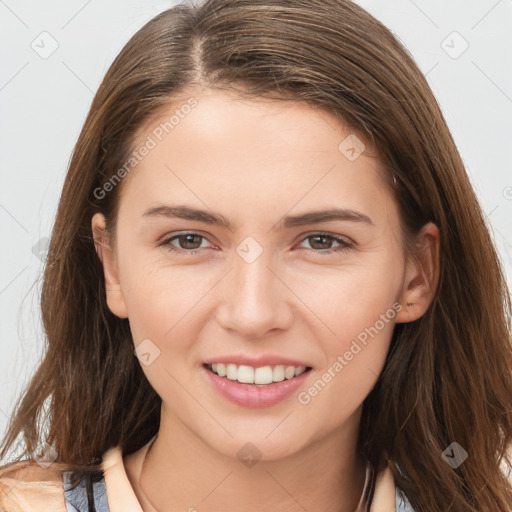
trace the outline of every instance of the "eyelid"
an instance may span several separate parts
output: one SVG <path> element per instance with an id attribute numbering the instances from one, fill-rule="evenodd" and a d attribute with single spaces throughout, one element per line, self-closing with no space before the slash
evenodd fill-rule
<path id="1" fill-rule="evenodd" d="M 161 237 L 159 238 L 158 242 L 166 241 L 176 236 L 192 234 L 196 235 L 201 236 L 207 237 L 200 232 L 198 232 L 194 230 L 181 230 L 179 231 L 175 231 L 167 233 Z"/>
<path id="2" fill-rule="evenodd" d="M 355 246 L 356 242 L 349 237 L 348 236 L 330 232 L 326 231 L 320 231 L 313 231 L 300 235 L 297 241 L 302 241 L 309 237 L 316 236 L 326 236 L 331 237 L 334 239 L 339 239 L 348 245 Z"/>
<path id="3" fill-rule="evenodd" d="M 215 243 L 211 241 L 209 236 L 200 231 L 190 230 L 181 230 L 179 231 L 174 231 L 166 234 L 159 238 L 157 242 L 159 244 L 167 242 L 172 239 L 181 236 L 191 235 L 195 235 L 203 238 L 207 240 L 212 244 Z"/>

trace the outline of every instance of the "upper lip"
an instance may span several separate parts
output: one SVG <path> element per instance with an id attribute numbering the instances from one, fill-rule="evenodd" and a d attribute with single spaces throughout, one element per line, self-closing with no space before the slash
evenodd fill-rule
<path id="1" fill-rule="evenodd" d="M 269 354 L 256 357 L 252 357 L 240 354 L 238 355 L 230 355 L 213 357 L 204 362 L 207 364 L 219 363 L 226 364 L 232 363 L 238 365 L 245 365 L 255 367 L 282 365 L 287 366 L 299 366 L 312 367 L 309 363 L 277 355 L 273 355 Z"/>

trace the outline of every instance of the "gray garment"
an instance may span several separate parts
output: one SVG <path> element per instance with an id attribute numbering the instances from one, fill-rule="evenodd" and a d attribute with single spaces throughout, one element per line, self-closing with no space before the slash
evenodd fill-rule
<path id="1" fill-rule="evenodd" d="M 64 472 L 63 477 L 65 496 L 65 500 L 67 512 L 90 512 L 88 507 L 87 492 L 84 480 L 74 489 L 70 491 L 69 472 Z M 93 483 L 93 489 L 95 512 L 109 512 L 105 481 L 103 479 L 98 482 Z M 414 510 L 405 496 L 396 488 L 396 512 L 414 512 Z"/>
<path id="2" fill-rule="evenodd" d="M 71 486 L 69 478 L 70 472 L 65 471 L 63 474 L 63 485 L 65 493 L 65 502 L 67 512 L 89 512 L 86 486 L 84 480 L 81 481 L 75 489 L 70 489 Z M 91 508 L 91 511 L 95 510 L 95 512 L 109 512 L 106 488 L 104 477 L 99 481 L 93 483 L 94 508 Z"/>
<path id="3" fill-rule="evenodd" d="M 396 512 L 415 512 L 410 503 L 404 494 L 397 488 L 396 489 Z"/>

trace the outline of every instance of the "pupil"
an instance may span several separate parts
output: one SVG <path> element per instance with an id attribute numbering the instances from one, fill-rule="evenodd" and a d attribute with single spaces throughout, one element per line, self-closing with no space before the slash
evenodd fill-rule
<path id="1" fill-rule="evenodd" d="M 184 239 L 185 239 L 185 244 L 191 243 L 192 245 L 193 243 L 193 239 L 197 237 L 197 235 L 192 235 L 192 234 L 190 235 L 185 235 L 181 238 Z M 191 247 L 186 247 L 189 248 Z"/>
<path id="2" fill-rule="evenodd" d="M 327 239 L 329 239 L 329 237 L 324 235 L 317 235 L 313 237 L 314 241 L 316 239 L 324 240 L 323 244 L 320 241 L 320 245 L 326 245 L 324 244 L 330 245 L 326 242 L 324 241 Z"/>

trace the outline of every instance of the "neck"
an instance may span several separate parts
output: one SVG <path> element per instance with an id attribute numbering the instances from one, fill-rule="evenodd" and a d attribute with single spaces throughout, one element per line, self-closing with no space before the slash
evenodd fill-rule
<path id="1" fill-rule="evenodd" d="M 262 459 L 252 464 L 243 464 L 238 458 L 221 454 L 207 445 L 174 417 L 162 410 L 162 419 L 158 435 L 145 454 L 144 459 L 135 473 L 126 459 L 127 472 L 144 512 L 219 512 L 267 512 L 271 503 L 272 509 L 284 512 L 306 510 L 310 512 L 324 511 L 341 512 L 354 512 L 360 500 L 365 480 L 366 466 L 356 453 L 357 429 L 359 422 L 359 413 L 345 423 L 342 430 L 333 433 L 288 456 L 272 460 Z M 240 440 L 240 448 L 246 443 Z"/>

